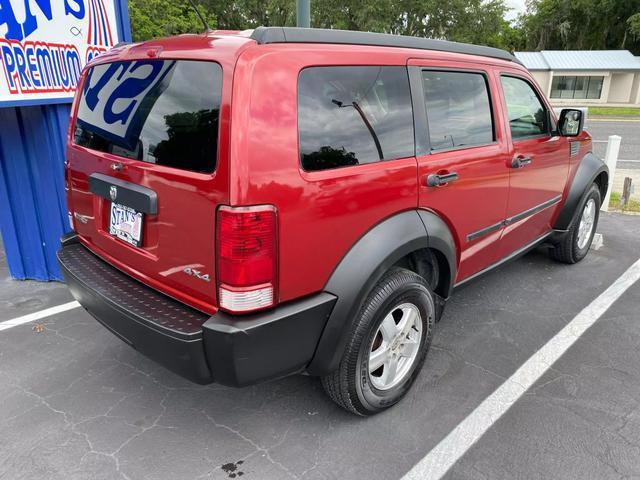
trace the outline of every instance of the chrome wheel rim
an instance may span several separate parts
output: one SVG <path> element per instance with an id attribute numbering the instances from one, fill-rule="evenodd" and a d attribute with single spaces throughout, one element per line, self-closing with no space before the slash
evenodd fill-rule
<path id="1" fill-rule="evenodd" d="M 384 318 L 373 337 L 369 350 L 368 365 L 369 378 L 372 385 L 379 390 L 388 390 L 401 383 L 409 373 L 418 356 L 422 334 L 423 323 L 419 309 L 414 304 L 404 303 L 393 308 Z"/>
<path id="2" fill-rule="evenodd" d="M 596 207 L 594 199 L 590 198 L 585 205 L 583 210 L 578 229 L 578 236 L 577 241 L 579 250 L 585 248 L 591 237 L 595 222 L 596 211 Z"/>

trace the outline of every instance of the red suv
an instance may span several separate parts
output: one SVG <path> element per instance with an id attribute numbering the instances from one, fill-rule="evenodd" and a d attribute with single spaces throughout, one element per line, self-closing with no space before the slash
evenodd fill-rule
<path id="1" fill-rule="evenodd" d="M 297 373 L 319 376 L 330 398 L 349 411 L 366 416 L 392 406 L 407 392 L 423 364 L 437 322 L 453 289 L 544 242 L 554 259 L 573 264 L 587 255 L 608 183 L 608 169 L 594 153 L 579 110 L 563 110 L 558 119 L 531 75 L 511 54 L 492 48 L 426 39 L 357 32 L 271 27 L 244 32 L 213 32 L 122 46 L 98 57 L 84 70 L 74 103 L 67 150 L 66 185 L 73 232 L 63 238 L 58 258 L 73 296 L 102 324 L 137 350 L 195 382 L 240 386 Z"/>

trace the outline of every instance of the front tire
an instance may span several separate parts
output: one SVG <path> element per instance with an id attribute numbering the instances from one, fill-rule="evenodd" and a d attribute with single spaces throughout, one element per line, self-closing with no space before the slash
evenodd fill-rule
<path id="1" fill-rule="evenodd" d="M 579 214 L 572 223 L 568 231 L 556 246 L 550 249 L 550 255 L 554 260 L 565 263 L 572 264 L 579 262 L 587 255 L 596 231 L 601 203 L 601 195 L 597 184 L 592 184 L 586 196 L 583 200 L 578 210 Z"/>
<path id="2" fill-rule="evenodd" d="M 337 371 L 322 378 L 323 387 L 331 399 L 346 410 L 359 415 L 371 415 L 387 409 L 399 401 L 407 392 L 415 380 L 425 359 L 431 341 L 435 316 L 435 310 L 433 296 L 426 281 L 414 272 L 400 268 L 393 268 L 381 278 L 367 298 L 355 321 L 352 333 Z"/>

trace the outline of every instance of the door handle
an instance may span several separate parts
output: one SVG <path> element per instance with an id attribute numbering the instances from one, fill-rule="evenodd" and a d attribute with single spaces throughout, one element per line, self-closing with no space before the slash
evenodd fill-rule
<path id="1" fill-rule="evenodd" d="M 431 187 L 435 187 L 442 186 L 455 181 L 459 178 L 458 174 L 455 172 L 451 172 L 449 173 L 435 174 L 431 174 L 427 176 L 426 182 L 427 186 Z"/>
<path id="2" fill-rule="evenodd" d="M 511 164 L 511 168 L 522 168 L 526 166 L 531 164 L 533 160 L 531 157 L 521 155 L 513 158 Z"/>

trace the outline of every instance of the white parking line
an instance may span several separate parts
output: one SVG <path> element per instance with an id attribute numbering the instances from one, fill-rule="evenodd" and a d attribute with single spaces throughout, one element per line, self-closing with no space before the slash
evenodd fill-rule
<path id="1" fill-rule="evenodd" d="M 556 335 L 531 357 L 493 393 L 488 397 L 403 477 L 402 480 L 427 479 L 431 480 L 440 479 L 514 404 L 609 308 L 620 296 L 640 278 L 640 258 L 606 290 L 586 307 Z"/>
<path id="2" fill-rule="evenodd" d="M 79 303 L 75 301 L 67 303 L 42 310 L 6 321 L 0 322 L 0 331 L 8 329 L 27 323 L 38 320 L 76 308 L 80 307 Z"/>

